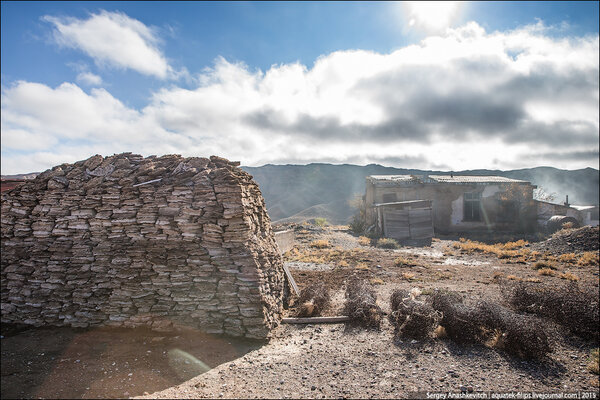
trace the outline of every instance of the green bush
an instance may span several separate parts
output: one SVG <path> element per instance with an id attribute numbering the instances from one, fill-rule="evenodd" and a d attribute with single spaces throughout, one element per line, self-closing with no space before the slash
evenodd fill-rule
<path id="1" fill-rule="evenodd" d="M 314 219 L 314 223 L 316 226 L 323 227 L 329 225 L 329 224 L 326 218 L 323 218 L 319 217 Z"/>

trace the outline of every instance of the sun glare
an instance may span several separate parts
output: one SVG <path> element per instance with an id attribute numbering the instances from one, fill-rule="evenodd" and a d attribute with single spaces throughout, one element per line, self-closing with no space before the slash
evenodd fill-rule
<path id="1" fill-rule="evenodd" d="M 408 24 L 412 27 L 419 27 L 429 31 L 436 31 L 447 28 L 451 25 L 457 14 L 459 8 L 460 2 L 452 1 L 412 1 L 403 3 L 408 16 Z"/>

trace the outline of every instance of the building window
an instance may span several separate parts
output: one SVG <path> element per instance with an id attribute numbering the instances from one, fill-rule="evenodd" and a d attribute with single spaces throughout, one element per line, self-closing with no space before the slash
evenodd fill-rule
<path id="1" fill-rule="evenodd" d="M 397 200 L 396 193 L 384 193 L 383 195 L 382 202 L 385 203 L 396 202 Z"/>
<path id="2" fill-rule="evenodd" d="M 481 207 L 481 194 L 477 192 L 473 193 L 464 193 L 464 221 L 481 221 L 481 215 L 480 211 Z"/>
<path id="3" fill-rule="evenodd" d="M 515 201 L 503 200 L 499 202 L 498 207 L 497 222 L 514 222 L 517 220 L 519 211 L 518 207 L 518 203 Z"/>

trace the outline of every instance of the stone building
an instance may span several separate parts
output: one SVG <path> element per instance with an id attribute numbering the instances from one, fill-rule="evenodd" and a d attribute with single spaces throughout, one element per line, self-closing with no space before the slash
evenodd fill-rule
<path id="1" fill-rule="evenodd" d="M 533 189 L 536 187 L 529 182 L 497 176 L 464 176 L 442 175 L 416 176 L 412 175 L 374 175 L 366 177 L 365 212 L 367 225 L 376 229 L 381 233 L 385 232 L 380 210 L 385 207 L 410 205 L 412 201 L 421 200 L 430 202 L 432 223 L 435 233 L 448 234 L 452 233 L 501 231 L 512 232 L 533 230 L 536 226 L 536 206 L 533 200 Z M 421 213 L 425 213 L 428 208 L 422 208 Z"/>
<path id="2" fill-rule="evenodd" d="M 14 189 L 2 193 L 1 252 L 1 278 L 2 322 L 80 327 L 110 325 L 131 327 L 143 325 L 166 330 L 173 324 L 189 326 L 211 333 L 220 333 L 264 339 L 278 322 L 289 291 L 280 257 L 260 190 L 249 174 L 238 168 L 238 164 L 218 157 L 204 158 L 184 158 L 178 155 L 142 157 L 131 152 L 104 158 L 98 155 L 76 163 L 57 166 Z"/>

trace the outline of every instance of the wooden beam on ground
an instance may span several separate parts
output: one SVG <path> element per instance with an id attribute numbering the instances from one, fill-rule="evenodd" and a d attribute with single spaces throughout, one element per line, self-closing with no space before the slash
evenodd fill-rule
<path id="1" fill-rule="evenodd" d="M 292 286 L 295 292 L 296 296 L 299 296 L 300 294 L 299 290 L 295 281 L 288 267 L 284 264 L 283 267 L 284 270 L 288 279 Z"/>
<path id="2" fill-rule="evenodd" d="M 331 317 L 318 317 L 296 318 L 282 318 L 282 323 L 289 324 L 309 324 L 332 323 L 340 323 L 349 321 L 351 319 L 347 316 L 335 316 Z"/>

